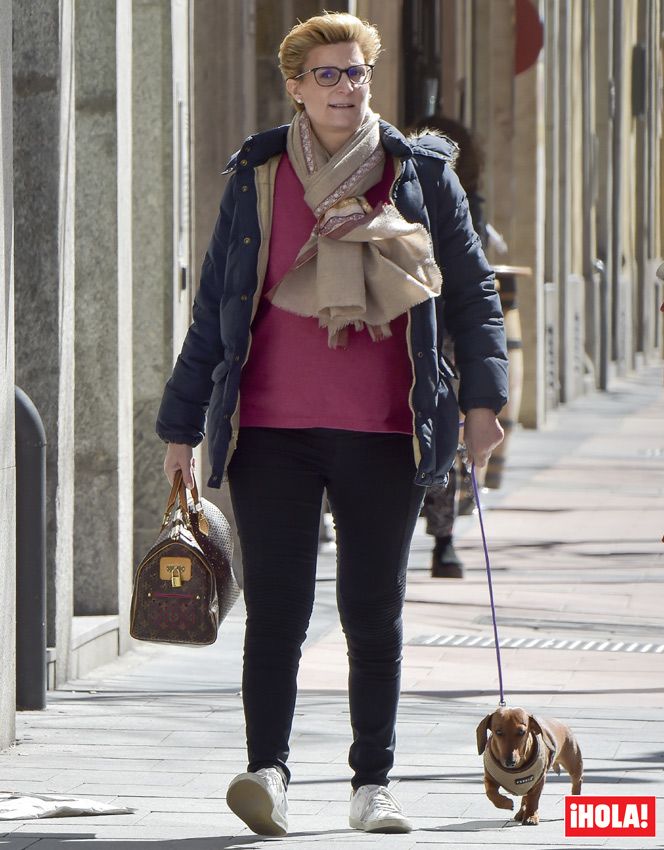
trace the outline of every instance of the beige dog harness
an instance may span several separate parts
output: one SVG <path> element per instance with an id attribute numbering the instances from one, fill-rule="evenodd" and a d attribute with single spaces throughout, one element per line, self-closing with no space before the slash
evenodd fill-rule
<path id="1" fill-rule="evenodd" d="M 554 754 L 545 744 L 541 735 L 537 733 L 534 737 L 536 750 L 534 754 L 529 760 L 527 764 L 517 769 L 508 769 L 503 767 L 493 754 L 490 746 L 484 750 L 484 767 L 487 774 L 509 793 L 516 796 L 524 796 L 538 782 L 550 767 Z"/>

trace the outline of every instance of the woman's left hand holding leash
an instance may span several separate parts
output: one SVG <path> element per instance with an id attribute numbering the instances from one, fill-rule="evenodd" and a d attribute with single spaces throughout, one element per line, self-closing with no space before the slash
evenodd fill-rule
<path id="1" fill-rule="evenodd" d="M 503 440 L 504 432 L 494 411 L 489 408 L 471 408 L 466 415 L 464 425 L 464 439 L 468 463 L 474 463 L 476 467 L 484 467 L 487 463 L 491 453 Z"/>

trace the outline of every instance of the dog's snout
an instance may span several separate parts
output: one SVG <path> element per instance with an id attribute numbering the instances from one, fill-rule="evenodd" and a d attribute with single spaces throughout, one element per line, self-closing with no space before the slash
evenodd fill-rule
<path id="1" fill-rule="evenodd" d="M 505 767 L 509 768 L 513 768 L 515 766 L 517 762 L 517 758 L 512 754 L 508 756 L 507 756 L 505 760 Z"/>

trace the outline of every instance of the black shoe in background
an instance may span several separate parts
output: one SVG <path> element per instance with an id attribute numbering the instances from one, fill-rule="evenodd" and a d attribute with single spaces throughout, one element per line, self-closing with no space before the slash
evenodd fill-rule
<path id="1" fill-rule="evenodd" d="M 431 572 L 432 577 L 437 578 L 463 578 L 463 566 L 454 548 L 451 536 L 443 538 L 436 538 L 436 541 L 433 552 Z"/>

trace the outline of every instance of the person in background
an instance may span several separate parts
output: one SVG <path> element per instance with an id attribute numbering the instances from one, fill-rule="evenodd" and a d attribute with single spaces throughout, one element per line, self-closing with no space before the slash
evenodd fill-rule
<path id="1" fill-rule="evenodd" d="M 435 539 L 432 555 L 431 576 L 437 578 L 463 578 L 464 572 L 463 564 L 454 546 L 454 525 L 458 513 L 472 510 L 473 498 L 467 469 L 458 455 L 450 471 L 447 485 L 433 485 L 427 489 L 422 512 L 426 520 L 426 532 Z M 479 189 L 483 160 L 481 149 L 470 131 L 460 122 L 440 114 L 435 114 L 416 123 L 411 133 L 415 136 L 427 131 L 442 134 L 456 144 L 456 157 L 453 164 L 461 185 L 466 193 L 473 226 L 484 249 L 488 243 L 487 228 L 483 213 L 483 199 L 479 193 Z M 454 341 L 448 332 L 443 348 L 443 355 L 453 363 L 454 357 Z M 455 391 L 459 386 L 455 380 Z"/>
<path id="2" fill-rule="evenodd" d="M 279 51 L 280 69 L 296 113 L 290 124 L 250 136 L 230 162 L 220 212 L 204 262 L 191 325 L 161 401 L 156 433 L 168 444 L 164 466 L 170 481 L 179 468 L 188 487 L 193 483 L 192 448 L 208 433 L 212 488 L 228 476 L 243 558 L 246 619 L 242 686 L 248 757 L 247 769 L 232 780 L 227 791 L 228 807 L 259 835 L 287 834 L 290 735 L 296 701 L 298 665 L 313 606 L 321 499 L 326 488 L 337 532 L 337 604 L 348 648 L 350 727 L 350 827 L 369 832 L 409 832 L 412 826 L 387 784 L 394 761 L 402 647 L 402 615 L 410 543 L 427 485 L 444 481 L 458 446 L 458 411 L 447 365 L 442 361 L 441 270 L 445 277 L 446 323 L 456 338 L 456 362 L 460 377 L 459 402 L 466 415 L 465 439 L 470 458 L 481 467 L 503 436 L 496 417 L 507 398 L 507 357 L 502 314 L 491 271 L 473 229 L 463 191 L 447 160 L 450 144 L 428 135 L 413 143 L 369 108 L 370 89 L 381 42 L 376 28 L 347 13 L 329 13 L 298 23 L 285 37 Z"/>

